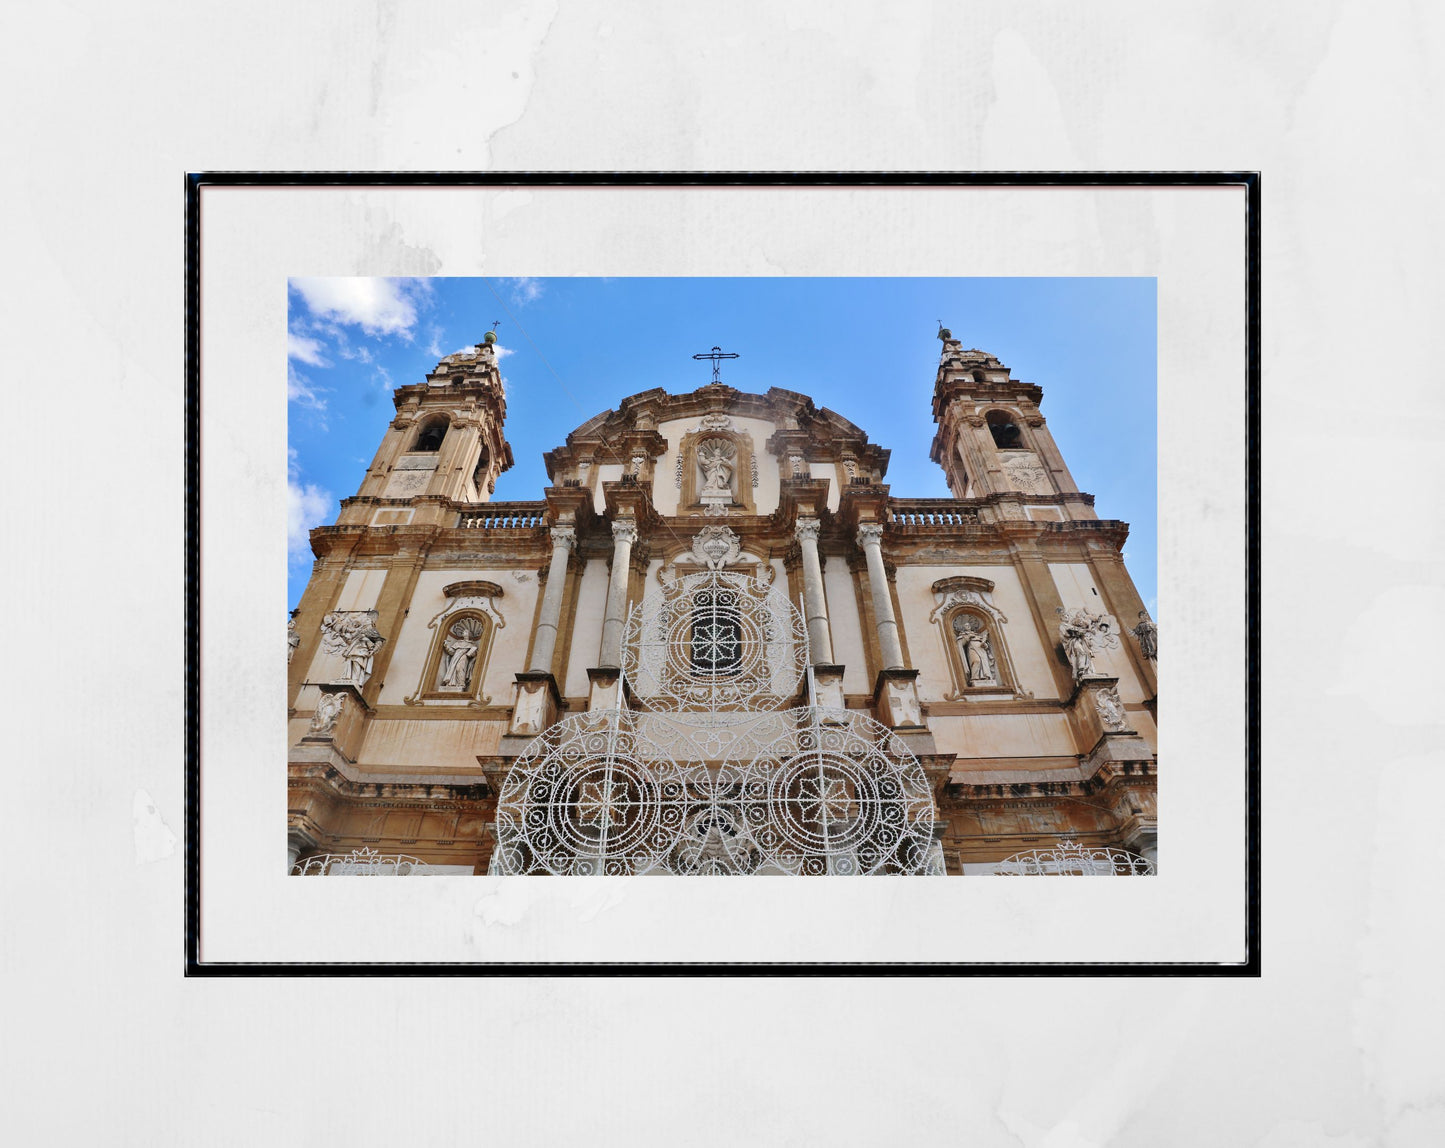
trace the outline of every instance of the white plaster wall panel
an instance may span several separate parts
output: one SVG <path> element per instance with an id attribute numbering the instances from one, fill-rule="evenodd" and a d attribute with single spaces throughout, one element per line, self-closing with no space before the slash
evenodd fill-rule
<path id="1" fill-rule="evenodd" d="M 568 697 L 585 697 L 589 691 L 588 668 L 597 664 L 609 579 L 607 561 L 600 559 L 589 559 L 584 568 L 578 590 L 578 597 L 572 638 L 563 692 Z"/>
<path id="2" fill-rule="evenodd" d="M 387 573 L 386 569 L 363 569 L 349 571 L 336 604 L 332 609 L 339 610 L 362 610 L 375 608 Z"/>
<path id="3" fill-rule="evenodd" d="M 1090 567 L 1083 563 L 1049 563 L 1049 570 L 1058 589 L 1062 603 L 1068 609 L 1084 608 L 1108 618 L 1118 639 L 1116 648 L 1098 650 L 1093 657 L 1093 665 L 1098 673 L 1119 678 L 1118 690 L 1124 702 L 1138 702 L 1144 700 L 1145 696 L 1124 645 L 1134 639 L 1125 634 L 1120 619 L 1106 612 L 1103 598 L 1097 591 Z"/>
<path id="4" fill-rule="evenodd" d="M 758 486 L 751 489 L 757 514 L 764 515 L 771 514 L 779 505 L 780 489 L 777 459 L 766 449 L 766 443 L 776 430 L 774 424 L 763 420 L 734 418 L 735 425 L 751 436 L 758 476 Z M 739 477 L 751 485 L 752 477 L 751 473 Z"/>
<path id="5" fill-rule="evenodd" d="M 605 513 L 606 507 L 604 487 L 605 482 L 619 482 L 625 468 L 622 463 L 605 463 L 594 468 L 596 472 L 596 488 L 594 492 L 594 509 L 599 514 Z"/>
<path id="6" fill-rule="evenodd" d="M 823 557 L 825 590 L 835 662 L 844 665 L 844 691 L 851 693 L 865 693 L 871 691 L 872 683 L 868 681 L 864 639 L 852 574 L 845 559 L 839 556 Z"/>
<path id="7" fill-rule="evenodd" d="M 445 720 L 374 720 L 369 723 L 357 764 L 366 768 L 385 767 L 445 771 L 451 773 L 471 771 L 482 773 L 476 756 L 495 753 L 507 723 L 471 719 Z"/>
<path id="8" fill-rule="evenodd" d="M 504 586 L 504 597 L 494 604 L 507 624 L 495 633 L 483 682 L 483 695 L 492 698 L 492 704 L 511 705 L 515 674 L 526 669 L 526 659 L 540 583 L 529 571 L 526 582 L 518 582 L 509 571 L 493 575 L 491 579 Z"/>
<path id="9" fill-rule="evenodd" d="M 1158 750 L 1158 728 L 1151 714 L 1146 710 L 1129 710 L 1126 716 L 1129 724 L 1157 753 Z"/>
<path id="10" fill-rule="evenodd" d="M 1049 714 L 984 714 L 955 717 L 931 717 L 929 723 L 934 732 L 939 751 L 959 754 L 955 769 L 969 768 L 967 759 L 988 758 L 1024 759 L 1033 757 L 1074 758 L 1077 752 L 1067 716 L 1060 712 Z M 1037 768 L 1059 768 L 1059 762 L 1038 762 Z M 1026 768 L 1028 764 L 1015 762 L 1010 764 Z M 979 768 L 994 768 L 981 764 Z"/>
<path id="11" fill-rule="evenodd" d="M 940 701 L 955 688 L 941 626 L 928 620 L 935 603 L 931 588 L 932 582 L 946 575 L 938 568 L 899 567 L 896 582 L 900 613 L 899 622 L 906 636 L 912 667 L 920 671 L 917 685 L 920 698 L 925 701 Z M 949 573 L 961 572 L 950 568 Z"/>
<path id="12" fill-rule="evenodd" d="M 826 479 L 829 483 L 827 506 L 830 511 L 836 511 L 840 503 L 840 484 L 843 480 L 841 468 L 837 464 L 830 462 L 810 462 L 809 469 L 811 476 L 816 479 Z"/>
<path id="13" fill-rule="evenodd" d="M 663 455 L 654 460 L 652 487 L 653 505 L 660 515 L 671 516 L 676 514 L 680 492 L 677 485 L 677 464 L 678 452 L 676 438 L 660 427 L 660 432 L 668 439 L 668 447 Z M 676 422 L 662 424 L 663 428 L 681 426 Z"/>

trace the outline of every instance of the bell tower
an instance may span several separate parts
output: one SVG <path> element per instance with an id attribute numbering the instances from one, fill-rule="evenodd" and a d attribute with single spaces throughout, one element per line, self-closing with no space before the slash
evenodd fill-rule
<path id="1" fill-rule="evenodd" d="M 503 434 L 506 404 L 495 354 L 495 335 L 489 331 L 481 344 L 443 358 L 423 382 L 397 388 L 393 394 L 396 413 L 354 498 L 344 500 L 338 524 L 411 525 L 455 517 L 449 503 L 479 503 L 489 501 L 498 476 L 513 465 L 513 453 Z"/>
<path id="2" fill-rule="evenodd" d="M 946 327 L 939 330 L 942 349 L 933 398 L 933 415 L 938 427 L 929 456 L 943 467 L 954 498 L 979 498 L 1002 493 L 1045 495 L 1077 493 L 1078 489 L 1039 410 L 1042 388 L 1012 378 L 1009 369 L 993 356 L 976 349 L 965 350 Z"/>

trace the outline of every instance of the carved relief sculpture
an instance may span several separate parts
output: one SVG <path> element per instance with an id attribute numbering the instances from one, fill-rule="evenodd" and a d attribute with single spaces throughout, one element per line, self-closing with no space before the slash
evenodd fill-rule
<path id="1" fill-rule="evenodd" d="M 340 681 L 361 688 L 371 676 L 375 652 L 385 640 L 374 626 L 379 614 L 374 610 L 358 611 L 336 611 L 326 615 L 322 624 L 322 644 L 324 653 L 344 659 L 345 667 Z"/>
<path id="2" fill-rule="evenodd" d="M 1117 647 L 1117 640 L 1113 634 L 1111 624 L 1102 616 L 1082 608 L 1070 611 L 1060 607 L 1055 611 L 1061 619 L 1059 629 L 1063 648 L 1077 682 L 1096 675 L 1091 662 L 1098 649 Z"/>
<path id="3" fill-rule="evenodd" d="M 1046 471 L 1033 455 L 1010 457 L 1004 460 L 1004 468 L 1013 485 L 1024 493 L 1041 494 L 1051 493 Z"/>
<path id="4" fill-rule="evenodd" d="M 1116 689 L 1112 686 L 1095 691 L 1095 707 L 1106 730 L 1116 731 L 1125 729 L 1127 725 L 1123 705 Z"/>
<path id="5" fill-rule="evenodd" d="M 1131 630 L 1139 642 L 1143 656 L 1148 660 L 1157 661 L 1157 627 L 1149 617 L 1147 611 L 1141 610 L 1138 615 L 1139 619 L 1139 624 Z"/>
<path id="6" fill-rule="evenodd" d="M 309 734 L 319 736 L 331 734 L 346 704 L 346 694 L 339 692 L 323 692 L 318 700 L 309 729 Z"/>
<path id="7" fill-rule="evenodd" d="M 716 525 L 705 527 L 694 536 L 691 548 L 694 558 L 707 568 L 713 570 L 721 570 L 729 563 L 737 561 L 741 554 L 739 536 L 726 526 Z"/>

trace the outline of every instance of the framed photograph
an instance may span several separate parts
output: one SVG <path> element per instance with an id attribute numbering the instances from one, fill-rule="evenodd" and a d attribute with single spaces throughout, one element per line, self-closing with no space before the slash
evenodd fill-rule
<path id="1" fill-rule="evenodd" d="M 399 970 L 467 974 L 614 970 L 1258 974 L 1258 176 L 1168 175 L 478 177 L 198 175 L 188 181 L 190 408 L 188 970 L 193 974 Z"/>

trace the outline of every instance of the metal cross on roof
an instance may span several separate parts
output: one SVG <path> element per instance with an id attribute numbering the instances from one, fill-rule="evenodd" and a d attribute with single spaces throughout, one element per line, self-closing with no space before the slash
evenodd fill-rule
<path id="1" fill-rule="evenodd" d="M 721 351 L 720 347 L 714 346 L 708 354 L 693 354 L 693 360 L 712 360 L 712 384 L 720 384 L 720 359 L 735 359 L 741 356 L 737 353 L 726 353 Z"/>

